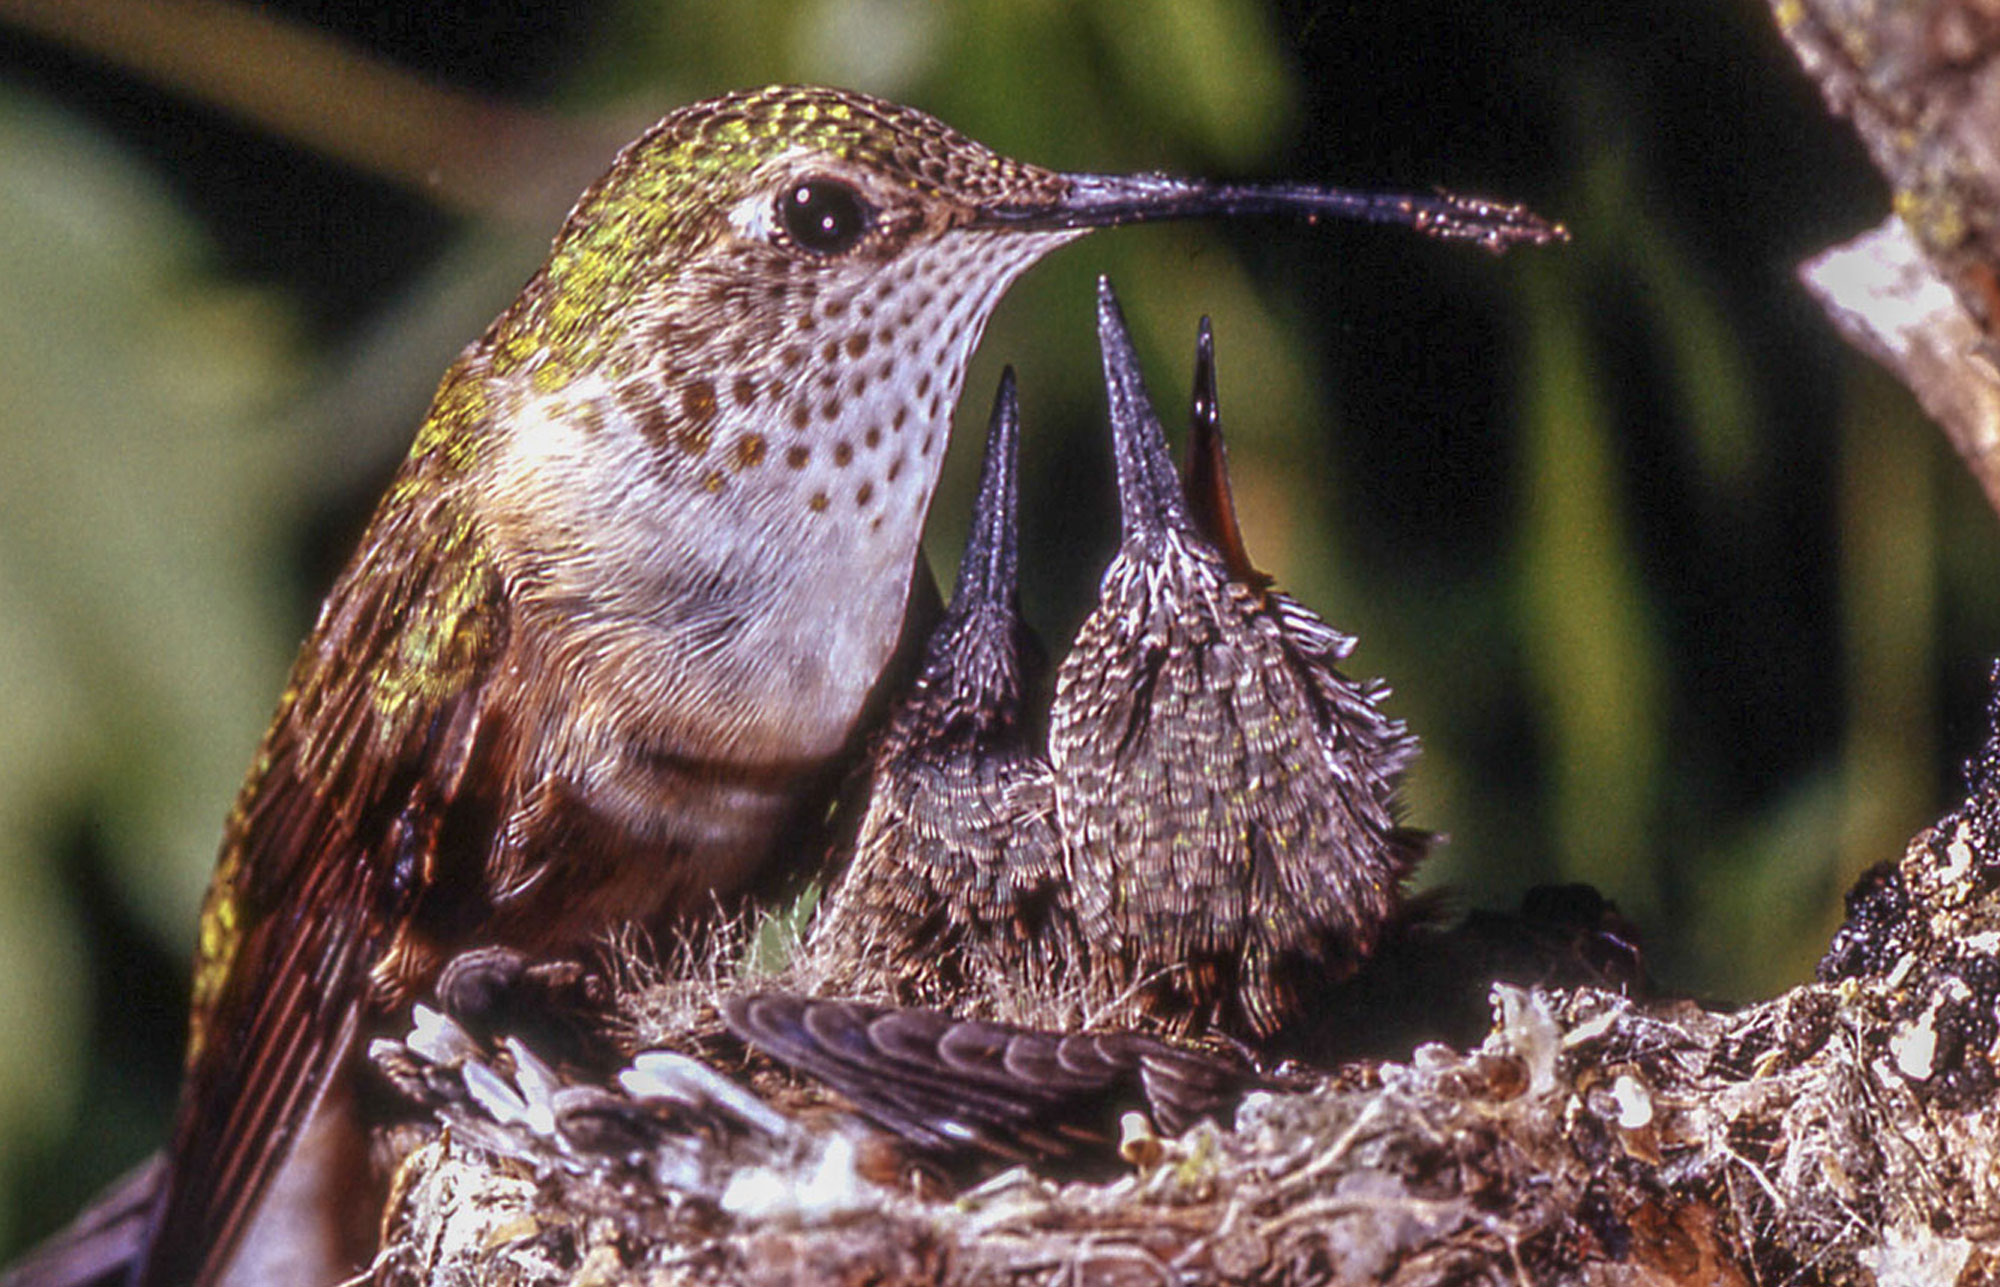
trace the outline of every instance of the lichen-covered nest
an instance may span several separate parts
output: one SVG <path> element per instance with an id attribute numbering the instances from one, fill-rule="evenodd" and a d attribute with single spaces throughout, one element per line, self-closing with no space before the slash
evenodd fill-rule
<path id="1" fill-rule="evenodd" d="M 1729 1014 L 1686 1003 L 1641 1003 L 1608 991 L 1494 989 L 1495 1026 L 1475 1050 L 1421 1046 L 1407 1062 L 1347 1064 L 1305 1091 L 1250 1094 L 1227 1129 L 1205 1124 L 1177 1139 L 1128 1138 L 1121 1172 L 1109 1180 L 1061 1182 L 1016 1169 L 968 1187 L 949 1185 L 899 1154 L 874 1130 L 833 1108 L 779 1111 L 684 1059 L 630 1072 L 622 1087 L 564 1084 L 520 1048 L 468 1062 L 391 1043 L 377 1053 L 429 1085 L 448 1130 L 413 1155 L 393 1203 L 377 1281 L 386 1284 L 938 1283 L 1841 1284 L 1923 1285 L 1984 1282 L 2000 1275 L 2000 1169 L 1994 1071 L 2000 968 L 2000 752 L 1987 748 L 1966 802 L 1860 884 L 1817 983 Z"/>

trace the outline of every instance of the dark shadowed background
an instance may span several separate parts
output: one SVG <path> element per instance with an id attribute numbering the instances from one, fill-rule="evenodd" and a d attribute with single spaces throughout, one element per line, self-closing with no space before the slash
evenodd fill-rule
<path id="1" fill-rule="evenodd" d="M 0 1247 L 36 1237 L 161 1139 L 178 1057 L 194 913 L 223 817 L 296 645 L 454 350 L 478 333 L 538 262 L 570 196 L 653 116 L 711 91 L 784 79 L 836 82 L 917 104 L 1002 150 L 1055 166 L 1445 188 L 1519 199 L 1572 225 L 1573 245 L 1498 258 L 1384 229 L 1268 225 L 1114 231 L 1062 252 L 1013 291 L 975 364 L 930 542 L 941 568 L 955 559 L 986 403 L 1003 360 L 1021 373 L 1030 614 L 1058 652 L 1086 608 L 1115 531 L 1088 284 L 1102 270 L 1118 282 L 1170 424 L 1184 403 L 1196 318 L 1212 313 L 1241 512 L 1253 554 L 1311 606 L 1363 638 L 1353 670 L 1387 677 L 1428 750 L 1409 789 L 1410 821 L 1451 834 L 1426 876 L 1468 906 L 1509 906 L 1535 882 L 1591 880 L 1640 923 L 1652 965 L 1671 986 L 1716 999 L 1756 997 L 1807 976 L 1854 873 L 1889 854 L 1947 798 L 1979 732 L 1987 666 L 2000 647 L 1996 519 L 1906 394 L 1836 340 L 1792 278 L 1798 260 L 1881 219 L 1887 195 L 1750 0 L 1408 0 L 1400 4 L 1145 0 L 1043 6 L 1011 0 L 760 0 L 202 4 L 0 0 L 0 1152 Z M 148 8 L 158 27 L 120 36 Z"/>

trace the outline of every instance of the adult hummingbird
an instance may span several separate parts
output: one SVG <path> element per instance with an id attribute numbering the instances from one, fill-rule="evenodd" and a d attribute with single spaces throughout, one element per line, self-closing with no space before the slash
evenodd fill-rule
<path id="1" fill-rule="evenodd" d="M 1559 234 L 1526 211 L 1445 196 L 1389 196 L 1060 173 L 1005 158 L 917 111 L 836 89 L 777 87 L 732 94 L 674 111 L 632 144 L 581 198 L 517 299 L 448 369 L 411 450 L 320 612 L 230 817 L 200 924 L 184 1088 L 164 1163 L 126 1193 L 154 1195 L 132 1282 L 142 1287 L 340 1279 L 366 1249 L 316 1212 L 365 1207 L 339 1174 L 359 1132 L 347 1124 L 357 1035 L 429 987 L 441 963 L 466 947 L 501 945 L 533 956 L 581 951 L 621 921 L 661 925 L 728 898 L 784 854 L 823 802 L 902 630 L 926 514 L 967 359 L 1005 288 L 1040 256 L 1098 226 L 1269 212 L 1398 222 L 1495 247 Z"/>

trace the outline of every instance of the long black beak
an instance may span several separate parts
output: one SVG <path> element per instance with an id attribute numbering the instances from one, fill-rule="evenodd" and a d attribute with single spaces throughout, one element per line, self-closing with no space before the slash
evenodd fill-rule
<path id="1" fill-rule="evenodd" d="M 1544 219 L 1521 206 L 1445 193 L 1375 193 L 1306 185 L 1231 185 L 1152 174 L 1117 176 L 1065 174 L 1069 190 L 1052 200 L 994 205 L 982 209 L 976 222 L 1025 230 L 1079 230 L 1143 222 L 1269 215 L 1302 218 L 1309 222 L 1330 218 L 1405 225 L 1442 240 L 1469 240 L 1497 252 L 1517 244 L 1542 244 L 1569 239 L 1564 225 Z"/>

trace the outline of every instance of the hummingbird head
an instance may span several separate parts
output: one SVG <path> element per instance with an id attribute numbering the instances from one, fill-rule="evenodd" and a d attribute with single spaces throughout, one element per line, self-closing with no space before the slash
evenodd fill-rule
<path id="1" fill-rule="evenodd" d="M 1275 212 L 1391 219 L 1494 243 L 1551 236 L 1547 226 L 1516 210 L 1440 197 L 1360 197 L 1313 188 L 1242 188 L 1149 176 L 1067 175 L 1009 159 L 913 110 L 842 90 L 773 86 L 683 107 L 628 147 L 568 217 L 546 265 L 455 371 L 418 446 L 475 462 L 489 532 L 529 604 L 653 632 L 686 681 L 735 698 L 736 709 L 785 710 L 825 701 L 842 710 L 875 680 L 897 636 L 924 517 L 937 479 L 966 363 L 1003 291 L 1044 253 L 1096 227 L 1149 220 Z M 805 751 L 816 741 L 791 725 L 782 734 Z"/>
<path id="2" fill-rule="evenodd" d="M 907 565 L 937 475 L 965 365 L 1000 294 L 1037 258 L 1086 229 L 986 224 L 989 207 L 1052 205 L 1067 188 L 1063 175 L 1005 158 L 916 111 L 838 90 L 779 87 L 714 99 L 673 113 L 629 148 L 569 216 L 543 274 L 492 342 L 496 370 L 559 402 L 572 389 L 653 456 L 646 473 L 667 485 L 660 502 L 694 513 L 728 511 L 754 529 L 783 528 L 791 557 L 809 559 L 822 542 L 882 549 L 884 564 Z"/>

